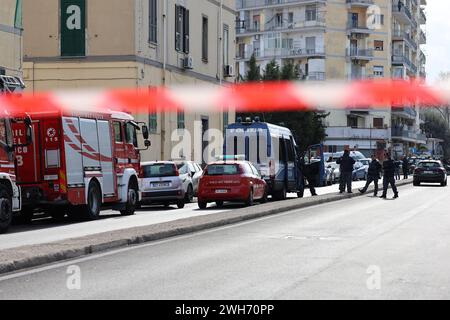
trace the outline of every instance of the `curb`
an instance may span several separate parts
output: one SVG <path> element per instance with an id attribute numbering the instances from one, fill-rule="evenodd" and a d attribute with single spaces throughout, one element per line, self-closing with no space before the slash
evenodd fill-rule
<path id="1" fill-rule="evenodd" d="M 249 208 L 245 208 L 207 215 L 192 217 L 148 226 L 131 228 L 102 233 L 45 244 L 32 245 L 2 250 L 2 254 L 0 258 L 0 274 L 8 273 L 71 259 L 78 258 L 92 254 L 125 247 L 188 234 L 233 224 L 290 211 L 301 209 L 327 203 L 364 196 L 358 192 L 353 194 L 331 194 L 308 198 L 287 200 L 283 202 L 272 202 Z M 412 184 L 412 179 L 398 182 L 397 186 Z M 372 187 L 368 193 L 373 191 Z"/>

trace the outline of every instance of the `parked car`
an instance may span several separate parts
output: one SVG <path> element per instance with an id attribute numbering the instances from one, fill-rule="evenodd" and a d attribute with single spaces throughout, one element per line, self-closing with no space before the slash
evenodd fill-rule
<path id="1" fill-rule="evenodd" d="M 334 162 L 338 159 L 342 157 L 344 153 L 342 150 L 341 152 L 331 153 L 324 153 L 324 157 L 325 161 L 330 162 Z M 366 156 L 360 152 L 358 151 L 351 151 L 350 154 L 351 157 L 357 161 L 364 159 L 366 159 Z"/>
<path id="2" fill-rule="evenodd" d="M 370 163 L 373 160 L 369 159 L 365 158 L 366 159 L 361 159 L 356 162 L 354 166 L 353 175 L 353 179 L 354 181 L 359 180 L 367 180 L 368 172 L 368 170 Z"/>
<path id="3" fill-rule="evenodd" d="M 179 209 L 184 208 L 185 204 L 185 189 L 183 183 L 183 178 L 174 162 L 145 162 L 141 164 L 140 189 L 142 193 L 141 205 L 156 204 L 162 204 L 166 207 L 168 207 L 172 204 L 176 204 Z"/>
<path id="4" fill-rule="evenodd" d="M 447 186 L 447 171 L 443 165 L 440 161 L 430 160 L 426 160 L 428 161 L 423 161 L 419 162 L 414 172 L 413 181 L 414 186 L 418 186 L 422 183 L 439 183 L 443 186 Z"/>
<path id="5" fill-rule="evenodd" d="M 336 183 L 339 182 L 340 176 L 340 165 L 339 165 L 335 162 L 331 162 L 326 164 L 328 165 L 326 166 L 331 172 L 331 177 L 332 183 Z"/>
<path id="6" fill-rule="evenodd" d="M 236 161 L 224 161 L 211 163 L 205 169 L 199 183 L 198 196 L 198 205 L 200 209 L 205 209 L 209 203 L 214 202 L 220 207 L 223 206 L 224 201 L 243 202 L 248 206 L 253 206 L 255 199 L 262 203 L 266 203 L 269 190 L 267 184 L 253 164 L 247 161 Z"/>
<path id="7" fill-rule="evenodd" d="M 180 160 L 174 160 L 175 163 L 178 169 L 181 178 L 183 183 L 183 188 L 185 192 L 185 203 L 192 203 L 195 195 L 196 197 L 198 190 L 198 186 L 199 180 L 203 173 L 202 167 L 196 163 L 192 161 Z"/>

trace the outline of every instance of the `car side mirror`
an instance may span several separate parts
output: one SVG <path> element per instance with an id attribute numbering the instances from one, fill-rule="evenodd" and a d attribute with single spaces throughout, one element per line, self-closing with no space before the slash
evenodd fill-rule
<path id="1" fill-rule="evenodd" d="M 143 137 L 146 141 L 147 140 L 149 139 L 149 130 L 147 125 L 143 125 L 142 127 L 142 131 Z"/>
<path id="2" fill-rule="evenodd" d="M 151 145 L 151 141 L 149 140 L 145 140 L 144 143 L 145 147 L 149 148 Z"/>

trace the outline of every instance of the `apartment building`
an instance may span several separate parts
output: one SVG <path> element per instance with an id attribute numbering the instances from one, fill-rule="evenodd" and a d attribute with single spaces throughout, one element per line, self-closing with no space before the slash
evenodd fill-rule
<path id="1" fill-rule="evenodd" d="M 22 21 L 21 0 L 2 0 L 0 8 L 0 88 L 0 92 L 15 92 L 23 89 L 22 74 Z"/>
<path id="2" fill-rule="evenodd" d="M 389 78 L 395 74 L 393 60 L 395 56 L 392 51 L 399 49 L 393 44 L 394 14 L 393 16 L 394 0 L 237 0 L 237 8 L 239 12 L 237 28 L 237 72 L 240 78 L 246 74 L 249 59 L 253 54 L 263 70 L 268 62 L 274 58 L 280 65 L 289 62 L 300 65 L 302 80 L 307 81 L 367 79 L 376 78 Z M 346 148 L 357 149 L 368 155 L 376 151 L 392 146 L 392 119 L 390 106 L 381 106 L 376 110 L 363 109 L 341 110 L 332 110 L 326 120 L 327 130 L 326 149 L 331 152 L 341 151 Z M 425 17 L 417 5 L 417 18 Z M 412 59 L 423 59 L 425 55 L 418 53 Z M 419 34 L 415 40 L 420 40 Z"/>
<path id="3" fill-rule="evenodd" d="M 392 77 L 401 79 L 422 78 L 426 77 L 425 67 L 426 61 L 426 57 L 423 51 L 423 47 L 426 43 L 426 35 L 423 28 L 426 24 L 426 13 L 425 15 L 426 0 L 393 0 L 392 5 Z M 411 105 L 400 109 L 392 109 L 392 148 L 395 154 L 399 156 L 416 152 L 419 146 L 428 144 L 426 135 L 421 132 L 420 125 L 422 122 L 419 106 Z"/>
<path id="4" fill-rule="evenodd" d="M 35 0 L 24 0 L 23 14 L 24 22 L 24 76 L 28 91 L 38 91 L 56 89 L 99 88 L 135 88 L 142 91 L 157 86 L 191 85 L 196 86 L 217 86 L 234 82 L 235 20 L 235 0 L 40 0 L 38 6 Z M 220 130 L 235 118 L 234 111 L 230 109 L 223 112 L 187 113 L 182 112 L 174 113 L 161 112 L 137 116 L 138 120 L 148 123 L 151 133 L 152 148 L 143 153 L 143 160 L 166 160 L 172 157 L 172 151 L 179 139 L 190 139 L 191 150 L 178 156 L 186 156 L 202 153 L 196 146 L 205 147 L 204 133 L 213 128 Z"/>

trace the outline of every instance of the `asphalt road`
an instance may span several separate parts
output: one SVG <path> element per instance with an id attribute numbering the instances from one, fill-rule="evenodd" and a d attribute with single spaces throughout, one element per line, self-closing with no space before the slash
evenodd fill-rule
<path id="1" fill-rule="evenodd" d="M 71 222 L 56 223 L 50 218 L 35 219 L 32 224 L 27 226 L 21 225 L 13 226 L 8 233 L 0 236 L 0 249 L 13 248 L 26 245 L 39 244 L 60 241 L 71 238 L 75 238 L 104 232 L 108 232 L 123 229 L 144 226 L 187 218 L 194 216 L 213 214 L 219 214 L 229 210 L 243 207 L 239 204 L 226 204 L 224 208 L 217 208 L 214 204 L 210 204 L 208 210 L 199 210 L 197 203 L 188 204 L 182 209 L 177 209 L 175 205 L 168 209 L 160 206 L 145 207 L 137 212 L 135 216 L 122 217 L 119 213 L 110 210 L 102 212 L 101 217 L 98 221 L 70 223 Z M 317 189 L 318 194 L 322 195 L 337 192 L 338 185 L 331 186 Z M 365 181 L 354 182 L 355 189 L 365 184 Z M 310 197 L 309 190 L 305 190 L 305 197 Z M 289 198 L 297 198 L 296 194 L 289 194 Z"/>
<path id="2" fill-rule="evenodd" d="M 431 186 L 414 187 L 407 186 L 400 188 L 400 200 L 383 200 L 369 196 L 312 207 L 235 225 L 97 255 L 0 277 L 0 299 L 375 299 L 450 299 L 450 224 L 448 204 L 450 189 Z"/>

